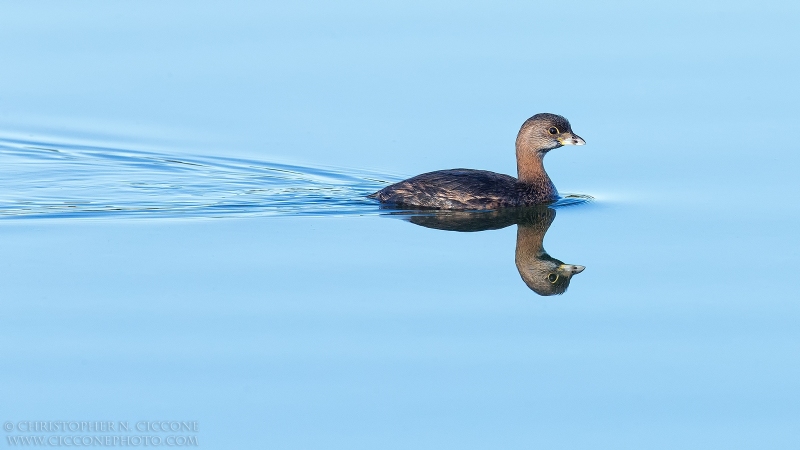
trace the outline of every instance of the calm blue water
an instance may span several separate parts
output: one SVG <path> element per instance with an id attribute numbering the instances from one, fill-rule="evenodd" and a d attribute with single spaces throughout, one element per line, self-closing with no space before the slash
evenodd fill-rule
<path id="1" fill-rule="evenodd" d="M 798 147 L 799 5 L 787 2 L 671 2 L 643 4 L 613 3 L 274 3 L 24 3 L 0 6 L 0 286 L 0 420 L 17 428 L 19 421 L 198 421 L 200 447 L 293 449 L 590 448 L 795 448 L 800 440 L 800 305 L 798 301 L 800 154 Z M 507 216 L 413 215 L 380 208 L 362 196 L 405 175 L 463 166 L 514 174 L 514 138 L 522 120 L 542 110 L 564 114 L 588 145 L 552 151 L 545 163 L 559 190 L 594 198 L 572 206 Z M 547 263 L 537 238 L 551 259 L 585 266 L 562 295 L 540 296 L 523 280 L 525 268 Z M 4 447 L 15 436 L 52 435 L 14 430 L 1 432 Z"/>

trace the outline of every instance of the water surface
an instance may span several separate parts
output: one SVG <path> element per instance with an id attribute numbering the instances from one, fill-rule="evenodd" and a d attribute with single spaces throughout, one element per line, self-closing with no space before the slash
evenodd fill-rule
<path id="1" fill-rule="evenodd" d="M 0 250 L 0 420 L 198 420 L 201 447 L 299 449 L 584 448 L 791 449 L 800 441 L 798 290 L 798 168 L 798 5 L 789 2 L 535 3 L 251 3 L 143 2 L 125 5 L 90 1 L 0 6 L 0 136 L 0 217 Z M 465 224 L 459 219 L 381 209 L 362 195 L 405 175 L 462 166 L 514 174 L 513 137 L 526 117 L 544 111 L 564 114 L 587 146 L 550 152 L 545 165 L 560 191 L 590 195 L 596 200 L 544 212 L 551 224 L 531 240 L 517 219 Z M 549 261 L 539 250 L 538 235 L 549 258 L 584 266 L 561 295 L 537 296 L 519 269 Z"/>

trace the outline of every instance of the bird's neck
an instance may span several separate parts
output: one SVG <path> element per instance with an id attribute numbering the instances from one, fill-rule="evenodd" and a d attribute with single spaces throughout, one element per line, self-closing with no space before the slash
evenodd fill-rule
<path id="1" fill-rule="evenodd" d="M 552 196 L 557 196 L 557 191 L 551 180 L 545 171 L 543 164 L 543 160 L 544 154 L 533 150 L 525 146 L 517 146 L 517 158 L 518 180 L 523 183 L 536 186 L 539 189 L 545 191 Z"/>
<path id="2" fill-rule="evenodd" d="M 549 228 L 556 216 L 556 212 L 553 208 L 539 206 L 535 208 L 530 208 L 525 211 L 526 216 L 518 223 L 516 253 L 516 260 L 518 265 L 524 261 L 532 261 L 547 253 L 543 247 L 543 240 Z"/>
<path id="3" fill-rule="evenodd" d="M 542 255 L 546 253 L 543 247 L 543 240 L 548 227 L 542 228 L 529 225 L 518 224 L 515 257 L 515 261 L 518 267 L 525 263 L 530 264 Z"/>

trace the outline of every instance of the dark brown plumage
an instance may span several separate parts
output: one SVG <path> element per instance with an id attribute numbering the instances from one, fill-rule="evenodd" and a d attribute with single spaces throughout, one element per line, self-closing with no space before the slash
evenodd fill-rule
<path id="1" fill-rule="evenodd" d="M 369 196 L 384 203 L 405 207 L 468 210 L 492 209 L 527 206 L 550 203 L 558 199 L 558 192 L 543 168 L 543 158 L 550 150 L 566 145 L 583 145 L 585 141 L 572 132 L 569 122 L 562 116 L 542 112 L 530 118 L 522 125 L 517 137 L 516 148 L 518 178 L 483 170 L 461 169 L 443 170 L 422 174 L 388 186 Z"/>

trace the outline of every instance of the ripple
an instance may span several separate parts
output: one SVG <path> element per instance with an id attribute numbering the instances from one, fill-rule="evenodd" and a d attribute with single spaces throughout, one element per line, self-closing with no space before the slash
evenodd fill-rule
<path id="1" fill-rule="evenodd" d="M 591 202 L 595 200 L 593 196 L 581 194 L 565 194 L 553 203 L 547 206 L 555 208 L 560 208 L 565 207 L 576 206 L 584 204 Z"/>
<path id="2" fill-rule="evenodd" d="M 369 215 L 386 214 L 387 210 L 365 196 L 404 177 L 361 170 L 301 166 L 235 158 L 175 155 L 153 152 L 63 143 L 41 142 L 0 138 L 0 219 L 29 218 L 104 218 L 127 217 L 170 218 L 203 218 L 243 216 L 327 215 Z M 556 207 L 574 206 L 592 200 L 590 196 L 569 194 L 549 206 Z"/>
<path id="3" fill-rule="evenodd" d="M 7 139 L 0 139 L 0 218 L 38 218 L 143 216 L 148 217 L 208 217 L 266 215 L 322 215 L 379 214 L 375 202 L 364 196 L 381 188 L 397 177 L 367 171 L 309 167 L 233 158 L 192 156 L 180 156 L 150 152 L 67 144 L 59 144 Z"/>

